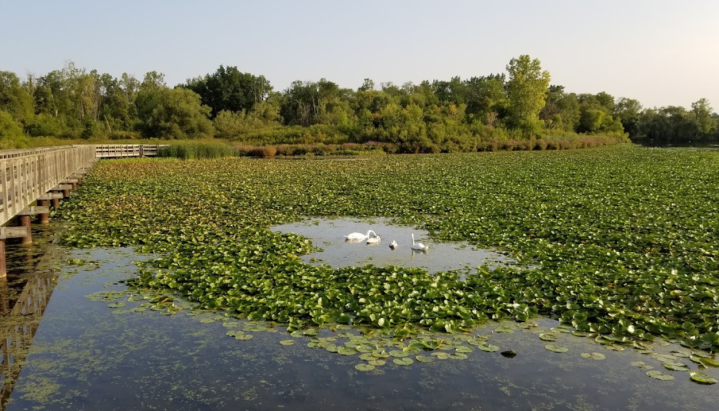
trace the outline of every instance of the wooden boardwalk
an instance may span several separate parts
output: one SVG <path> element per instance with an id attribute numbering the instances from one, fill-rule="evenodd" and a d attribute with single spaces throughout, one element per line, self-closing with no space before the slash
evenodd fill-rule
<path id="1" fill-rule="evenodd" d="M 96 162 L 103 158 L 156 157 L 162 145 L 126 144 L 124 145 L 78 145 L 16 150 L 0 150 L 0 277 L 6 276 L 5 247 L 5 240 L 9 238 L 21 238 L 23 244 L 32 244 L 31 226 L 31 217 L 39 215 L 41 224 L 49 223 L 50 204 L 58 208 L 60 199 L 69 197 L 70 191 L 75 189 L 82 181 L 84 175 Z M 19 217 L 20 227 L 6 227 L 14 217 Z"/>
<path id="2" fill-rule="evenodd" d="M 159 145 L 137 144 L 134 145 L 126 144 L 120 145 L 96 145 L 96 158 L 117 158 L 140 157 L 152 157 L 157 156 L 160 148 L 167 145 Z"/>
<path id="3" fill-rule="evenodd" d="M 77 146 L 40 148 L 23 150 L 10 150 L 0 151 L 0 225 L 4 225 L 12 218 L 20 213 L 37 200 L 77 173 L 82 173 L 96 162 L 96 150 L 94 145 L 79 145 Z"/>

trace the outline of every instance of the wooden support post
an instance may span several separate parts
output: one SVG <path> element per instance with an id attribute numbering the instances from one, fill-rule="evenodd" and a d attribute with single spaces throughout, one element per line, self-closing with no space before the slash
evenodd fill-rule
<path id="1" fill-rule="evenodd" d="M 60 199 L 58 198 L 53 198 L 51 199 L 52 207 L 56 209 L 59 208 Z"/>
<path id="2" fill-rule="evenodd" d="M 37 202 L 37 206 L 43 207 L 47 207 L 48 205 L 48 199 L 38 199 Z"/>
<path id="3" fill-rule="evenodd" d="M 31 225 L 31 216 L 29 215 L 21 215 L 20 218 L 21 226 L 26 227 L 27 231 L 26 236 L 22 237 L 22 241 L 20 242 L 24 245 L 27 245 L 32 243 Z"/>
<path id="4" fill-rule="evenodd" d="M 64 198 L 69 198 L 70 194 L 70 188 L 66 188 L 64 189 L 63 190 L 63 194 Z"/>
<path id="5" fill-rule="evenodd" d="M 5 240 L 6 239 L 0 239 L 0 278 L 4 278 L 7 276 L 6 265 L 5 241 Z"/>
<path id="6" fill-rule="evenodd" d="M 28 216 L 26 217 L 31 217 L 36 215 L 40 215 L 40 222 L 43 224 L 49 224 L 49 218 L 50 208 L 46 206 L 37 206 L 31 206 L 24 209 L 19 213 L 17 215 L 21 217 Z M 39 202 L 44 200 L 37 200 L 39 204 Z"/>

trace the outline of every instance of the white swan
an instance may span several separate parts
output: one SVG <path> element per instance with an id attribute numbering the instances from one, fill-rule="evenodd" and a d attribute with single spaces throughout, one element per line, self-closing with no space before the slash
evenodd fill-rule
<path id="1" fill-rule="evenodd" d="M 367 245 L 374 245 L 380 243 L 381 239 L 380 236 L 376 235 L 373 237 L 369 237 L 366 242 Z"/>
<path id="2" fill-rule="evenodd" d="M 394 248 L 395 250 L 398 246 L 397 242 L 393 240 L 389 245 L 390 249 L 394 250 Z"/>
<path id="3" fill-rule="evenodd" d="M 428 246 L 418 242 L 416 244 L 413 233 L 411 234 L 412 240 L 412 244 L 411 249 L 417 251 L 427 251 L 429 247 Z"/>
<path id="4" fill-rule="evenodd" d="M 345 241 L 356 242 L 362 241 L 368 238 L 372 235 L 377 236 L 375 232 L 372 230 L 368 230 L 367 234 L 363 234 L 358 232 L 354 232 L 346 236 L 345 237 Z"/>

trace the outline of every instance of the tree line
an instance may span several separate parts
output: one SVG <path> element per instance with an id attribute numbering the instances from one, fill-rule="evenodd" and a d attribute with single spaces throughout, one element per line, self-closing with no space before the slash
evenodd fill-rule
<path id="1" fill-rule="evenodd" d="M 566 91 L 564 87 L 550 84 L 551 77 L 538 60 L 523 55 L 510 61 L 504 73 L 468 78 L 453 77 L 449 81 L 439 80 L 402 84 L 384 83 L 377 85 L 368 78 L 356 89 L 343 88 L 329 80 L 293 82 L 286 90 L 276 91 L 264 76 L 241 72 L 237 67 L 221 66 L 213 72 L 169 88 L 162 73 L 149 72 L 141 80 L 125 73 L 119 77 L 79 68 L 72 63 L 42 76 L 30 75 L 23 79 L 11 72 L 0 70 L 0 148 L 12 147 L 16 141 L 37 137 L 108 140 L 147 138 L 175 139 L 220 138 L 253 144 L 379 143 L 392 144 L 398 151 L 423 152 L 454 151 L 476 151 L 480 142 L 529 141 L 550 137 L 572 137 L 588 135 L 629 137 L 633 140 L 652 140 L 659 143 L 717 141 L 719 118 L 706 99 L 700 99 L 688 109 L 676 106 L 645 108 L 635 99 L 615 97 L 607 93 L 581 94 Z"/>

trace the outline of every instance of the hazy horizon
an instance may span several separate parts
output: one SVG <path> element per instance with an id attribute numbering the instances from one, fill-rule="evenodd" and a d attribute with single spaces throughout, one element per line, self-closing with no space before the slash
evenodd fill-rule
<path id="1" fill-rule="evenodd" d="M 568 92 L 593 93 L 604 91 L 616 97 L 636 98 L 646 107 L 674 105 L 687 107 L 704 96 L 719 110 L 719 82 L 713 80 L 719 70 L 719 58 L 712 50 L 719 42 L 719 2 L 697 0 L 680 3 L 668 0 L 623 2 L 612 0 L 599 5 L 561 0 L 547 4 L 525 1 L 499 3 L 459 1 L 438 3 L 426 1 L 368 1 L 352 5 L 322 0 L 309 3 L 278 1 L 267 4 L 221 1 L 208 1 L 201 4 L 187 1 L 155 1 L 149 4 L 134 0 L 101 2 L 81 1 L 62 2 L 38 1 L 31 3 L 0 0 L 0 70 L 12 71 L 24 78 L 29 73 L 40 75 L 63 67 L 66 61 L 72 61 L 79 67 L 119 76 L 125 71 L 139 78 L 152 69 L 164 73 L 167 84 L 173 86 L 190 78 L 214 72 L 221 64 L 268 78 L 276 90 L 284 90 L 295 80 L 316 81 L 323 77 L 345 88 L 357 89 L 367 77 L 377 84 L 448 80 L 453 76 L 468 77 L 502 73 L 510 59 L 525 53 L 541 60 L 543 69 L 550 71 L 553 84 L 563 85 Z"/>

